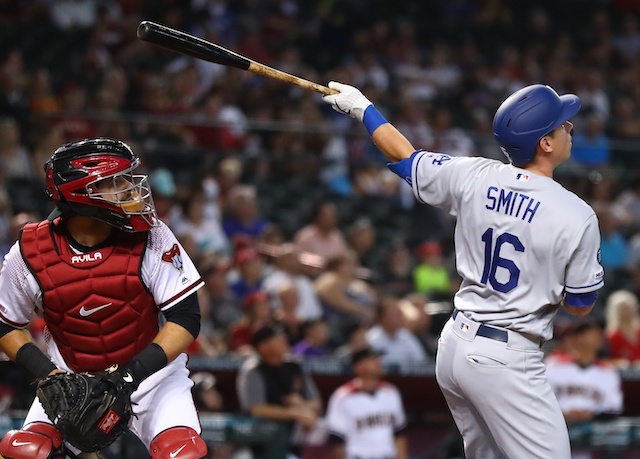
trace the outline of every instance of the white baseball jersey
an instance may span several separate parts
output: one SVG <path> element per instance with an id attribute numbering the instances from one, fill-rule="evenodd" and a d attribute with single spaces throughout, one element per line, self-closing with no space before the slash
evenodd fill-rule
<path id="1" fill-rule="evenodd" d="M 161 225 L 150 230 L 146 249 L 141 268 L 141 279 L 148 288 L 156 303 L 164 311 L 168 309 L 202 287 L 204 283 L 192 261 L 169 228 L 163 222 Z M 0 275 L 0 320 L 13 326 L 26 327 L 35 313 L 42 317 L 42 293 L 36 280 L 26 265 L 21 255 L 19 245 L 16 241 L 5 258 Z M 62 358 L 53 339 L 47 339 L 48 353 L 56 365 L 67 371 L 71 371 Z M 164 323 L 164 317 L 159 315 L 160 324 Z"/>
<path id="2" fill-rule="evenodd" d="M 561 354 L 552 356 L 546 360 L 547 378 L 550 384 L 563 412 L 568 412 L 574 410 L 587 410 L 595 414 L 608 413 L 621 413 L 623 409 L 623 394 L 620 375 L 614 367 L 602 362 L 598 362 L 585 368 L 578 365 L 568 355 Z"/>
<path id="3" fill-rule="evenodd" d="M 454 158 L 445 154 L 422 151 L 414 154 L 410 179 L 414 194 L 419 201 L 439 207 L 457 217 L 455 236 L 457 270 L 464 281 L 454 299 L 454 305 L 476 321 L 534 335 L 546 340 L 552 337 L 552 320 L 565 292 L 576 294 L 592 292 L 602 287 L 604 272 L 599 262 L 600 235 L 596 214 L 585 202 L 552 179 L 494 160 L 482 158 Z"/>
<path id="4" fill-rule="evenodd" d="M 375 392 L 370 393 L 359 390 L 353 380 L 338 388 L 331 396 L 328 405 L 326 416 L 329 432 L 345 441 L 346 458 L 389 458 L 396 457 L 395 434 L 406 427 L 406 418 L 400 394 L 395 386 L 385 382 L 381 383 Z"/>

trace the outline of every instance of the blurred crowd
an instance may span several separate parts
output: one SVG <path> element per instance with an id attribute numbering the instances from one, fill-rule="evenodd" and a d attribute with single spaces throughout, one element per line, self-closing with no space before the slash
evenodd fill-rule
<path id="1" fill-rule="evenodd" d="M 640 6 L 632 0 L 510 2 L 506 0 L 440 0 L 431 2 L 366 0 L 295 1 L 291 0 L 116 0 L 0 0 L 0 253 L 6 253 L 25 221 L 43 219 L 50 208 L 44 193 L 42 165 L 60 143 L 93 136 L 111 136 L 129 143 L 141 158 L 153 190 L 156 208 L 196 263 L 207 285 L 200 292 L 204 327 L 191 352 L 210 356 L 252 353 L 252 332 L 273 323 L 285 329 L 293 354 L 306 357 L 348 357 L 353 350 L 367 345 L 384 350 L 383 363 L 432 362 L 440 323 L 434 323 L 432 313 L 440 303 L 450 303 L 459 281 L 452 256 L 452 218 L 434 209 L 415 205 L 411 191 L 392 174 L 364 131 L 349 118 L 334 114 L 315 93 L 241 71 L 175 54 L 136 39 L 136 29 L 141 20 L 152 20 L 195 34 L 278 69 L 324 84 L 331 80 L 357 85 L 417 147 L 459 156 L 482 155 L 505 160 L 491 138 L 491 119 L 498 104 L 511 92 L 529 83 L 544 82 L 558 91 L 578 94 L 584 106 L 574 122 L 573 159 L 559 171 L 557 179 L 592 205 L 598 214 L 602 236 L 601 254 L 606 284 L 593 314 L 608 330 L 602 351 L 622 367 L 640 362 L 640 164 L 635 155 L 640 141 Z M 569 326 L 567 316 L 559 315 L 559 330 Z"/>

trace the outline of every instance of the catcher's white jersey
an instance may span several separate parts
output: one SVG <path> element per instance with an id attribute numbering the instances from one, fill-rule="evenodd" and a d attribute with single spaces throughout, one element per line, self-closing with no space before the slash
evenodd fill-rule
<path id="1" fill-rule="evenodd" d="M 463 280 L 461 287 L 454 300 L 455 306 L 476 321 L 538 336 L 545 340 L 552 338 L 552 320 L 565 292 L 577 294 L 592 292 L 602 287 L 604 272 L 599 262 L 600 237 L 597 218 L 594 212 L 585 202 L 553 180 L 498 161 L 482 158 L 454 158 L 444 154 L 421 151 L 413 157 L 411 174 L 413 191 L 418 200 L 442 208 L 457 217 L 455 240 L 457 269 Z"/>
<path id="2" fill-rule="evenodd" d="M 142 261 L 141 278 L 151 293 L 156 303 L 164 311 L 205 285 L 193 263 L 172 232 L 165 224 L 161 225 L 150 230 L 147 247 Z M 42 316 L 42 293 L 36 280 L 27 267 L 21 255 L 17 241 L 6 256 L 0 272 L 0 320 L 13 326 L 26 327 L 35 313 Z M 47 339 L 48 353 L 56 365 L 67 371 L 71 371 L 63 360 L 53 340 Z M 164 322 L 163 316 L 159 315 L 160 325 Z"/>
<path id="3" fill-rule="evenodd" d="M 602 363 L 597 363 L 584 368 L 573 362 L 569 356 L 563 355 L 553 355 L 546 361 L 547 373 L 547 378 L 557 398 L 563 413 L 575 410 L 583 410 L 590 411 L 595 414 L 608 413 L 620 413 L 623 409 L 623 394 L 619 372 L 612 366 Z"/>
<path id="4" fill-rule="evenodd" d="M 395 434 L 406 427 L 406 419 L 401 397 L 396 387 L 386 382 L 381 383 L 377 390 L 372 393 L 359 391 L 352 381 L 337 389 L 329 399 L 326 418 L 330 433 L 345 440 L 346 458 L 387 458 L 396 457 L 395 440 Z"/>

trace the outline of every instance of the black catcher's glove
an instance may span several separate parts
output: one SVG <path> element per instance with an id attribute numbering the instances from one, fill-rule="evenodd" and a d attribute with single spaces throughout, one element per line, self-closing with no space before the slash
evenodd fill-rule
<path id="1" fill-rule="evenodd" d="M 130 397 L 134 389 L 134 385 L 124 379 L 121 373 L 112 369 L 94 373 L 60 373 L 51 375 L 39 381 L 36 393 L 47 415 L 61 433 L 65 440 L 82 451 L 87 452 L 99 451 L 114 441 L 124 432 L 133 413 Z M 126 372 L 125 378 L 131 377 Z"/>

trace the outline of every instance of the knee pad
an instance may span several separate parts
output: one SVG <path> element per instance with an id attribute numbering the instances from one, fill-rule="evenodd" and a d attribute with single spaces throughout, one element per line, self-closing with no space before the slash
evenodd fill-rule
<path id="1" fill-rule="evenodd" d="M 189 427 L 183 427 L 181 426 L 168 429 L 158 434 L 152 441 L 150 445 L 150 451 L 152 459 L 204 459 L 207 455 L 207 447 L 204 441 L 195 430 Z"/>
<path id="2" fill-rule="evenodd" d="M 0 454 L 6 459 L 48 459 L 53 453 L 57 452 L 62 445 L 63 440 L 59 431 L 51 424 L 40 422 L 33 422 L 24 426 L 19 430 L 11 430 L 3 437 L 0 443 Z"/>

